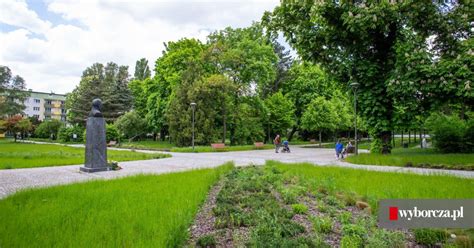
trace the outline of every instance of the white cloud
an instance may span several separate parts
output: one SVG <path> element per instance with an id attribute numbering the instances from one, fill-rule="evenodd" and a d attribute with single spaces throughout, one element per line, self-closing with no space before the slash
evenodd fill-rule
<path id="1" fill-rule="evenodd" d="M 41 20 L 35 12 L 28 9 L 28 7 L 25 1 L 18 1 L 0 1 L 0 22 L 14 26 L 21 27 L 36 33 L 43 33 L 51 27 L 51 22 Z"/>
<path id="2" fill-rule="evenodd" d="M 229 26 L 236 27 L 244 27 L 259 19 L 265 10 L 271 10 L 279 1 L 241 1 L 237 2 L 217 1 L 139 1 L 121 2 L 115 1 L 80 1 L 50 0 L 48 4 L 48 10 L 57 14 L 68 20 L 73 20 L 81 26 L 52 24 L 40 18 L 22 2 L 11 2 L 6 4 L 11 16 L 22 16 L 23 21 L 13 21 L 0 17 L 0 21 L 20 28 L 11 32 L 0 32 L 0 64 L 9 66 L 13 73 L 24 77 L 28 87 L 37 90 L 61 93 L 69 92 L 78 84 L 83 70 L 96 62 L 105 63 L 112 61 L 122 65 L 128 65 L 130 74 L 134 72 L 135 61 L 143 57 L 149 59 L 149 66 L 153 69 L 156 58 L 162 55 L 163 42 L 177 40 L 184 37 L 197 38 L 204 41 L 209 32 Z M 42 38 L 35 37 L 31 32 L 40 34 Z"/>

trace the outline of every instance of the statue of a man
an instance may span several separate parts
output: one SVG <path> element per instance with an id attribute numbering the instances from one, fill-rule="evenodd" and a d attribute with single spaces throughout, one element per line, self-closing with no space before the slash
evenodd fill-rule
<path id="1" fill-rule="evenodd" d="M 94 99 L 92 102 L 92 108 L 90 112 L 89 117 L 103 117 L 102 112 L 101 114 L 102 103 L 100 99 Z"/>

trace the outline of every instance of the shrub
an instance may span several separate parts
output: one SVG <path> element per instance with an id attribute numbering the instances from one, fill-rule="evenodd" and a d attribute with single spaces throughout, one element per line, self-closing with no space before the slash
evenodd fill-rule
<path id="1" fill-rule="evenodd" d="M 118 131 L 114 124 L 107 124 L 106 127 L 106 140 L 107 142 L 114 141 L 120 141 L 120 136 Z"/>
<path id="2" fill-rule="evenodd" d="M 417 243 L 429 246 L 435 245 L 437 243 L 444 243 L 448 238 L 448 236 L 446 232 L 442 230 L 434 229 L 415 229 L 414 231 L 415 239 Z"/>
<path id="3" fill-rule="evenodd" d="M 36 137 L 41 138 L 51 138 L 56 139 L 56 137 L 60 128 L 63 124 L 61 121 L 54 119 L 50 119 L 52 120 L 47 120 L 43 122 L 36 128 L 35 133 Z"/>
<path id="4" fill-rule="evenodd" d="M 294 213 L 297 214 L 303 214 L 307 213 L 308 209 L 308 207 L 306 205 L 302 204 L 293 204 L 292 207 Z"/>
<path id="5" fill-rule="evenodd" d="M 467 127 L 464 136 L 464 151 L 469 153 L 473 153 L 474 151 L 474 120 L 472 120 L 467 123 Z"/>
<path id="6" fill-rule="evenodd" d="M 472 139 L 474 135 L 474 127 L 472 127 L 472 121 L 467 123 L 455 115 L 450 116 L 439 114 L 434 114 L 428 118 L 426 122 L 426 126 L 431 130 L 433 143 L 435 148 L 441 152 L 446 153 L 451 153 L 468 152 L 473 149 L 471 144 L 473 141 Z"/>
<path id="7" fill-rule="evenodd" d="M 76 140 L 74 141 L 81 142 L 83 141 L 83 136 L 84 128 L 77 126 L 67 127 L 63 126 L 59 129 L 58 134 L 58 139 L 62 142 L 68 142 L 73 141 L 73 134 L 76 134 L 77 136 Z"/>
<path id="8" fill-rule="evenodd" d="M 137 138 L 146 134 L 147 128 L 147 124 L 145 119 L 141 117 L 134 111 L 130 111 L 121 116 L 115 121 L 115 125 L 119 131 L 122 136 L 126 138 L 131 139 Z"/>
<path id="9" fill-rule="evenodd" d="M 120 136 L 116 127 L 112 124 L 106 124 L 106 141 L 107 143 L 111 141 L 111 140 L 120 142 Z M 83 135 L 83 140 L 86 141 L 87 133 L 86 135 L 87 130 L 85 129 L 84 128 Z"/>

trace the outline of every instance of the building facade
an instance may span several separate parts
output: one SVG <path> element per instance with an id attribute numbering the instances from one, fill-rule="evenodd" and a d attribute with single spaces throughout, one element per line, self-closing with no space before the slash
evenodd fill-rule
<path id="1" fill-rule="evenodd" d="M 29 90 L 30 96 L 26 99 L 24 103 L 26 107 L 24 111 L 25 115 L 29 117 L 35 117 L 42 121 L 51 119 L 55 119 L 60 120 L 64 122 L 66 121 L 66 106 L 65 108 L 66 95 L 50 93 L 38 92 L 33 91 Z"/>

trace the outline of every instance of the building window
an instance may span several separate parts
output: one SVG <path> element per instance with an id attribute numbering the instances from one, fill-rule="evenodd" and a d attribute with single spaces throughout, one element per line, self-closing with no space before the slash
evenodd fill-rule
<path id="1" fill-rule="evenodd" d="M 61 113 L 64 114 L 66 113 L 66 109 L 61 109 Z"/>
<path id="2" fill-rule="evenodd" d="M 45 109 L 46 112 L 51 112 L 51 108 L 48 107 L 46 108 Z"/>
<path id="3" fill-rule="evenodd" d="M 40 116 L 36 114 L 32 116 L 35 117 L 37 119 L 39 119 Z"/>
<path id="4" fill-rule="evenodd" d="M 35 104 L 36 103 L 40 103 L 40 99 L 34 99 Z"/>
<path id="5" fill-rule="evenodd" d="M 52 101 L 51 100 L 47 100 L 46 103 L 48 104 L 52 104 Z"/>
<path id="6" fill-rule="evenodd" d="M 33 107 L 34 112 L 35 111 L 39 111 L 40 109 L 40 107 Z"/>
<path id="7" fill-rule="evenodd" d="M 63 101 L 61 101 L 61 104 L 65 104 L 65 102 Z"/>

